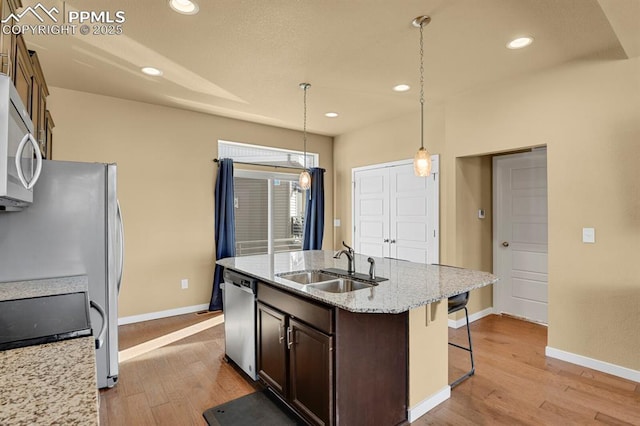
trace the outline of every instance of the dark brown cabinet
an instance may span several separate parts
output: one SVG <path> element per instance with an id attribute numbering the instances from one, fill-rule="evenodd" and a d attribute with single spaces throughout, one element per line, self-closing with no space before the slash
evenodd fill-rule
<path id="1" fill-rule="evenodd" d="M 316 424 L 327 425 L 332 423 L 333 401 L 333 359 L 332 355 L 333 345 L 332 337 L 325 334 L 294 319 L 290 319 L 288 328 L 290 337 L 289 368 L 290 383 L 289 394 L 289 399 L 295 409 Z"/>
<path id="2" fill-rule="evenodd" d="M 398 425 L 407 423 L 408 373 L 408 312 L 397 314 L 348 312 L 264 283 L 259 283 L 257 291 L 258 305 L 257 328 L 258 374 L 263 382 L 281 396 L 288 405 L 313 425 L 352 425 L 367 424 Z"/>
<path id="3" fill-rule="evenodd" d="M 258 328 L 258 374 L 270 387 L 285 397 L 287 393 L 287 362 L 285 336 L 286 330 L 286 315 L 265 305 L 258 303 L 257 330 Z"/>
<path id="4" fill-rule="evenodd" d="M 323 331 L 332 330 L 332 308 L 318 305 L 260 283 L 258 287 L 258 371 L 259 377 L 303 417 L 312 424 L 323 425 L 333 425 L 333 337 Z M 293 316 L 292 311 L 302 317 Z"/>

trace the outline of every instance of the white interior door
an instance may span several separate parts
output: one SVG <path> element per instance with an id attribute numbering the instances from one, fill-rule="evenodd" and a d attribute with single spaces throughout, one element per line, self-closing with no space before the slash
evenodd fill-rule
<path id="1" fill-rule="evenodd" d="M 429 192 L 433 192 L 437 174 L 433 173 L 428 177 L 420 177 L 415 175 L 412 163 L 388 168 L 390 185 L 390 232 L 389 237 L 390 257 L 421 263 L 438 263 L 437 255 L 433 258 L 433 250 L 438 247 L 431 244 L 436 239 L 436 231 L 433 222 L 433 212 L 431 208 L 434 204 Z"/>
<path id="2" fill-rule="evenodd" d="M 389 175 L 386 167 L 359 171 L 354 174 L 354 222 L 355 233 L 354 250 L 358 253 L 378 257 L 389 257 Z"/>
<path id="3" fill-rule="evenodd" d="M 432 174 L 428 177 L 416 177 L 411 160 L 365 167 L 353 170 L 354 184 L 353 201 L 354 221 L 354 248 L 357 253 L 379 257 L 389 257 L 423 263 L 437 263 L 439 258 L 438 239 L 438 156 L 432 156 Z"/>
<path id="4" fill-rule="evenodd" d="M 534 152 L 495 157 L 493 161 L 494 187 L 494 270 L 501 280 L 494 287 L 494 301 L 497 311 L 507 313 L 547 324 L 548 279 L 547 258 L 547 222 L 547 181 L 546 150 Z"/>

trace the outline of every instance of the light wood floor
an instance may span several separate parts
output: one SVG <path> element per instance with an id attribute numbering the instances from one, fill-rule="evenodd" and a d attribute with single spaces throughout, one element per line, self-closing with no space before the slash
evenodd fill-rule
<path id="1" fill-rule="evenodd" d="M 489 316 L 473 323 L 471 327 L 476 363 L 476 375 L 452 390 L 452 397 L 412 424 L 417 425 L 584 425 L 590 424 L 640 425 L 640 384 L 543 356 L 547 329 L 542 326 L 507 317 Z M 256 387 L 248 383 L 239 371 L 223 361 L 224 347 L 223 325 L 220 325 L 120 364 L 119 382 L 114 388 L 100 391 L 100 420 L 102 425 L 206 425 L 201 412 L 211 407 L 255 391 Z M 121 350 L 210 318 L 215 314 L 191 314 L 119 327 Z M 469 361 L 467 352 L 449 347 L 451 381 L 467 367 Z M 462 328 L 450 331 L 450 339 L 462 343 L 466 340 L 466 330 Z"/>

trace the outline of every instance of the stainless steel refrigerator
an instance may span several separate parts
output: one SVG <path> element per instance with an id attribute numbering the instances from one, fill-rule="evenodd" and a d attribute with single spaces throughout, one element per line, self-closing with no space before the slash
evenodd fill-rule
<path id="1" fill-rule="evenodd" d="M 23 210 L 15 212 L 0 212 L 0 282 L 79 275 L 87 275 L 89 284 L 89 298 L 101 306 L 106 313 L 107 329 L 104 344 L 96 351 L 98 382 L 98 388 L 111 387 L 116 383 L 118 375 L 118 339 L 117 310 L 118 294 L 122 278 L 124 247 L 122 220 L 116 193 L 116 165 L 109 164 L 69 162 L 44 160 L 41 176 L 34 188 L 33 204 Z M 92 309 L 91 316 L 92 327 L 97 337 L 103 321 L 98 312 Z"/>

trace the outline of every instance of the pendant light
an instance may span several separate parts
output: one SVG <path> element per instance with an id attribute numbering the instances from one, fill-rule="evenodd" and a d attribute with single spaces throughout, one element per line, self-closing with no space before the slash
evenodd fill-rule
<path id="1" fill-rule="evenodd" d="M 300 83 L 299 86 L 304 92 L 304 119 L 303 130 L 304 152 L 304 169 L 301 173 L 299 177 L 299 185 L 301 189 L 306 190 L 311 187 L 311 177 L 307 169 L 307 154 L 306 150 L 307 138 L 306 126 L 307 114 L 307 90 L 311 85 L 308 83 Z"/>
<path id="2" fill-rule="evenodd" d="M 424 15 L 416 18 L 412 21 L 412 25 L 420 29 L 420 98 L 421 120 L 421 146 L 416 154 L 414 158 L 414 171 L 416 176 L 429 176 L 431 171 L 431 157 L 428 151 L 424 147 L 424 62 L 423 29 L 432 19 L 428 16 Z"/>

